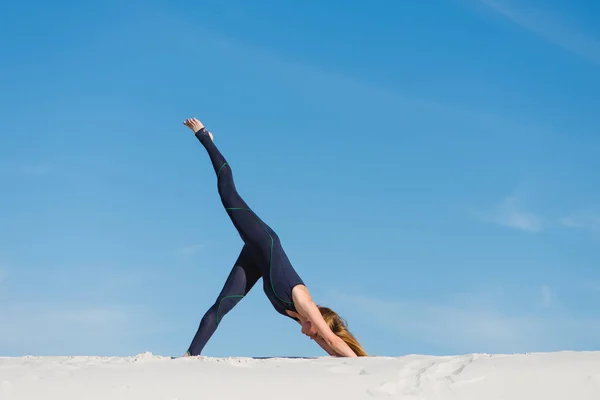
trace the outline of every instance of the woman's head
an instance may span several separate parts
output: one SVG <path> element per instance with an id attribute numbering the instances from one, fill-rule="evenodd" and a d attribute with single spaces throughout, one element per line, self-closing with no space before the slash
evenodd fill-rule
<path id="1" fill-rule="evenodd" d="M 318 306 L 321 314 L 331 330 L 347 344 L 354 352 L 358 356 L 367 356 L 367 354 L 357 340 L 348 329 L 347 323 L 335 312 L 329 308 L 321 306 Z"/>

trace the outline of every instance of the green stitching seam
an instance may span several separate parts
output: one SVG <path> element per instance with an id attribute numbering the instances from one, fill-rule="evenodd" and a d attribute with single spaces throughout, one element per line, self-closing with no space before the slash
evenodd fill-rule
<path id="1" fill-rule="evenodd" d="M 287 304 L 292 304 L 294 303 L 285 300 L 278 296 L 275 290 L 272 278 L 272 257 L 274 244 L 274 240 L 273 238 L 266 228 L 264 224 L 252 210 L 245 208 L 226 208 L 226 210 L 242 210 L 251 212 L 255 217 L 269 236 L 271 240 L 270 254 L 269 261 L 269 276 L 271 283 L 271 287 L 274 294 L 279 300 Z"/>
<path id="2" fill-rule="evenodd" d="M 217 326 L 219 323 L 219 312 L 221 304 L 225 299 L 230 298 L 242 298 L 245 296 L 241 295 L 232 295 L 224 297 L 220 301 L 217 309 L 216 322 Z"/>
<path id="3" fill-rule="evenodd" d="M 217 178 L 218 178 L 220 174 L 222 169 L 227 165 L 227 161 L 226 163 L 225 161 L 219 169 L 217 173 Z"/>

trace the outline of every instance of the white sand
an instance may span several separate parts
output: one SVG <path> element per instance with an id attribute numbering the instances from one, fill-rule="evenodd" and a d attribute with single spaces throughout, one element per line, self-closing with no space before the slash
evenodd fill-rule
<path id="1" fill-rule="evenodd" d="M 191 399 L 198 400 L 260 399 L 267 400 L 322 399 L 326 400 L 369 399 L 375 397 L 402 399 L 545 400 L 600 400 L 600 352 L 560 352 L 522 355 L 471 355 L 447 357 L 409 356 L 395 358 L 379 357 L 352 359 L 331 358 L 297 359 L 208 358 L 198 357 L 173 359 L 145 354 L 132 357 L 28 357 L 0 358 L 0 399 L 5 400 L 57 400 L 112 399 L 148 400 L 154 399 L 175 400 Z"/>

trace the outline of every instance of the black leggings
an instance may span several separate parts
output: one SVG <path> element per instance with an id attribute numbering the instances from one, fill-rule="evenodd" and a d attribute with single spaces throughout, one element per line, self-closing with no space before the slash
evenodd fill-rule
<path id="1" fill-rule="evenodd" d="M 277 234 L 253 212 L 237 192 L 230 166 L 209 136 L 207 130 L 203 128 L 195 134 L 198 139 L 206 149 L 217 177 L 217 185 L 222 204 L 243 241 L 244 245 L 224 285 L 215 302 L 204 314 L 197 332 L 188 350 L 189 355 L 199 355 L 222 319 L 251 289 L 259 279 L 263 278 L 265 292 L 277 311 L 284 315 L 286 310 L 294 310 L 291 294 L 292 287 L 303 283 L 284 252 Z"/>

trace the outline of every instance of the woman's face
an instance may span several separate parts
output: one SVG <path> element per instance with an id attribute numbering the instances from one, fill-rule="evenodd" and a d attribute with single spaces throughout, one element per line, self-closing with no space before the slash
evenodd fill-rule
<path id="1" fill-rule="evenodd" d="M 317 335 L 317 330 L 315 326 L 311 322 L 307 320 L 302 324 L 302 328 L 301 330 L 303 334 L 311 338 L 311 339 L 315 339 Z"/>

